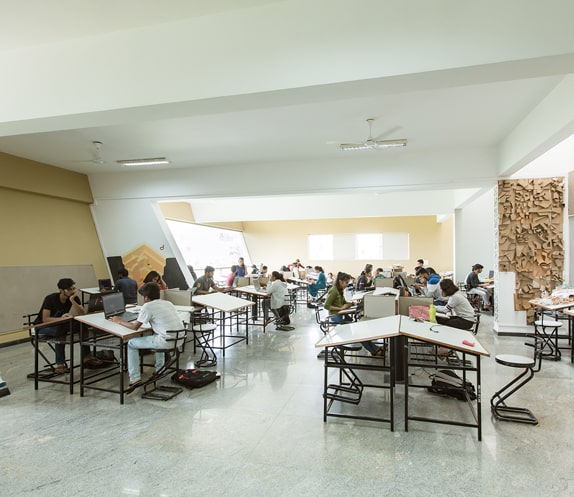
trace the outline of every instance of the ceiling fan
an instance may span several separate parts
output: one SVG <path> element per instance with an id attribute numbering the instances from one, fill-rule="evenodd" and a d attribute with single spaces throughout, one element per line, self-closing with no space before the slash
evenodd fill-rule
<path id="1" fill-rule="evenodd" d="M 101 151 L 103 145 L 104 144 L 100 141 L 95 140 L 91 142 L 94 148 L 92 149 L 90 155 L 93 157 L 90 159 L 72 160 L 68 160 L 67 162 L 82 163 L 91 163 L 95 164 L 100 165 L 106 164 L 106 161 L 102 158 Z"/>
<path id="2" fill-rule="evenodd" d="M 90 162 L 101 165 L 106 163 L 105 162 L 101 155 L 101 149 L 103 145 L 104 144 L 100 141 L 92 141 L 93 146 L 94 145 L 95 149 L 93 155 L 93 159 L 90 160 Z"/>
<path id="3" fill-rule="evenodd" d="M 374 120 L 372 117 L 366 120 L 369 126 L 369 134 L 368 139 L 361 143 L 348 143 L 340 144 L 340 148 L 344 151 L 353 150 L 376 149 L 384 148 L 403 147 L 407 145 L 407 139 L 382 140 L 378 140 L 372 137 L 372 124 Z"/>

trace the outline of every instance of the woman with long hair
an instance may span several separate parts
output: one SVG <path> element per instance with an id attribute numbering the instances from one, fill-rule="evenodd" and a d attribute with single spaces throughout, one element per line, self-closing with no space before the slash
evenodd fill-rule
<path id="1" fill-rule="evenodd" d="M 442 279 L 439 284 L 443 296 L 449 298 L 445 306 L 437 306 L 436 309 L 439 313 L 447 314 L 448 317 L 437 316 L 437 323 L 460 329 L 469 330 L 474 324 L 475 315 L 474 310 L 466 297 L 460 293 L 457 285 L 455 285 L 451 279 Z"/>
<path id="2" fill-rule="evenodd" d="M 339 272 L 333 286 L 329 291 L 325 304 L 325 307 L 329 312 L 330 321 L 337 324 L 352 321 L 352 317 L 347 314 L 340 314 L 340 312 L 350 308 L 353 304 L 345 300 L 344 292 L 352 278 L 348 273 Z M 374 356 L 383 356 L 385 352 L 385 346 L 379 347 L 371 341 L 360 342 L 366 350 L 370 352 Z"/>

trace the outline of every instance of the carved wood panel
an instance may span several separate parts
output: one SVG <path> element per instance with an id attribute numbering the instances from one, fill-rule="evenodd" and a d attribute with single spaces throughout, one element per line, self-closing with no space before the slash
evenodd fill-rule
<path id="1" fill-rule="evenodd" d="M 514 309 L 527 311 L 527 322 L 531 324 L 535 312 L 528 300 L 539 297 L 543 290 L 550 292 L 562 282 L 564 263 L 563 233 L 564 199 L 564 178 L 540 178 L 537 179 L 503 180 L 498 182 L 498 223 L 499 271 L 516 272 L 516 284 L 514 298 Z"/>

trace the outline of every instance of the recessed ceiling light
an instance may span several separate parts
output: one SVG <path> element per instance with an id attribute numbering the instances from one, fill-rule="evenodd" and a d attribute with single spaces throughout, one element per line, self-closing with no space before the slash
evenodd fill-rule
<path id="1" fill-rule="evenodd" d="M 171 162 L 164 157 L 160 157 L 158 158 L 148 158 L 140 159 L 124 160 L 120 160 L 116 161 L 118 164 L 129 167 L 141 166 L 150 165 L 166 165 Z"/>

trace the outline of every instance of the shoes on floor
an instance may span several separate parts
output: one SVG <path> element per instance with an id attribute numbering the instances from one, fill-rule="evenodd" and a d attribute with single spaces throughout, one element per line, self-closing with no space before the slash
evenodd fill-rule
<path id="1" fill-rule="evenodd" d="M 58 375 L 69 373 L 70 369 L 64 364 L 60 364 L 62 365 L 56 365 L 56 367 L 54 369 L 54 373 Z"/>
<path id="2" fill-rule="evenodd" d="M 373 355 L 375 357 L 384 357 L 386 352 L 386 348 L 387 348 L 386 344 L 377 348 L 377 349 Z"/>
<path id="3" fill-rule="evenodd" d="M 103 367 L 107 366 L 106 365 L 103 361 L 95 357 L 88 357 L 84 359 L 84 368 L 89 369 L 97 369 Z"/>
<path id="4" fill-rule="evenodd" d="M 140 377 L 139 379 L 133 381 L 129 383 L 128 388 L 127 388 L 125 393 L 128 394 L 132 393 L 135 389 L 143 384 L 143 383 Z"/>

